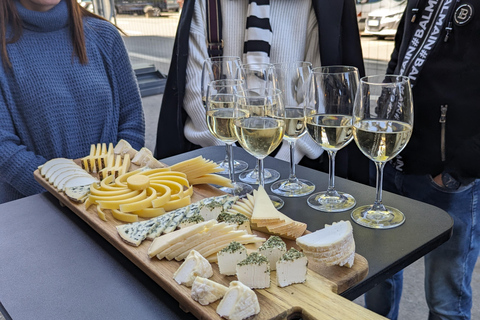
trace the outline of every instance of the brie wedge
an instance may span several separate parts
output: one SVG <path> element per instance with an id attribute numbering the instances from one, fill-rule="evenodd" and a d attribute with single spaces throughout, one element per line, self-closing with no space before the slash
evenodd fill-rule
<path id="1" fill-rule="evenodd" d="M 216 310 L 217 314 L 224 318 L 231 320 L 240 320 L 248 318 L 259 313 L 260 311 L 260 306 L 255 292 L 240 282 L 238 281 L 232 281 L 230 284 L 228 289 Z"/>
<path id="2" fill-rule="evenodd" d="M 174 280 L 179 284 L 191 287 L 196 277 L 199 276 L 206 278 L 213 276 L 213 270 L 210 263 L 204 257 L 194 250 L 192 250 L 180 267 L 176 270 L 173 276 Z"/>

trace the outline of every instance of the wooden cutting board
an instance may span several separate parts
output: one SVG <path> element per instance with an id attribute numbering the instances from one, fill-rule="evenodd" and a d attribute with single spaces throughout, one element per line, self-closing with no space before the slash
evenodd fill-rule
<path id="1" fill-rule="evenodd" d="M 283 288 L 277 287 L 275 271 L 271 275 L 271 286 L 267 289 L 255 290 L 260 304 L 261 312 L 252 319 L 291 319 L 297 316 L 303 319 L 385 319 L 380 316 L 338 295 L 340 293 L 362 280 L 368 274 L 368 264 L 365 258 L 360 255 L 356 254 L 354 265 L 351 269 L 337 266 L 329 267 L 310 263 L 306 282 L 302 284 L 296 284 Z M 220 319 L 216 311 L 219 301 L 206 306 L 202 306 L 190 297 L 190 288 L 177 284 L 173 279 L 173 274 L 182 263 L 175 261 L 159 260 L 155 258 L 150 259 L 146 253 L 151 242 L 146 240 L 138 248 L 127 244 L 118 236 L 115 226 L 123 223 L 108 215 L 107 223 L 99 218 L 93 205 L 86 211 L 83 204 L 78 204 L 69 200 L 63 192 L 59 192 L 40 175 L 39 170 L 35 170 L 34 177 L 45 189 L 58 198 L 61 203 L 69 208 L 108 241 L 166 291 L 179 302 L 181 308 L 186 312 L 190 312 L 200 319 Z M 192 202 L 205 198 L 221 194 L 220 190 L 208 185 L 199 185 L 194 187 Z M 209 279 L 228 286 L 230 281 L 236 280 L 236 276 L 224 276 L 219 273 L 217 264 L 212 264 L 214 275 Z M 285 240 L 287 247 L 295 246 L 294 241 Z"/>

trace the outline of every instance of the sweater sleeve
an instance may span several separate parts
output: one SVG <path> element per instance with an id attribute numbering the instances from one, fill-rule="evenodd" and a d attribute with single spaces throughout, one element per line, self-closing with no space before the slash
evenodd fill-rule
<path id="1" fill-rule="evenodd" d="M 14 188 L 20 194 L 27 196 L 46 191 L 33 179 L 33 173 L 38 167 L 46 162 L 46 159 L 28 150 L 26 146 L 21 144 L 21 140 L 17 135 L 9 108 L 16 108 L 13 104 L 7 105 L 8 96 L 10 97 L 4 84 L 0 78 L 0 88 L 1 92 L 0 99 L 0 180 Z"/>
<path id="2" fill-rule="evenodd" d="M 113 58 L 112 60 L 119 97 L 119 109 L 118 140 L 123 139 L 129 142 L 135 150 L 140 150 L 145 144 L 145 122 L 141 99 L 136 77 L 129 59 L 125 45 L 118 31 L 114 30 L 115 34 L 112 51 L 113 53 Z"/>
<path id="3" fill-rule="evenodd" d="M 203 5 L 203 1 L 196 1 L 191 26 L 189 38 L 189 54 L 187 63 L 185 92 L 184 99 L 184 108 L 188 116 L 184 130 L 185 137 L 191 142 L 203 147 L 217 145 L 223 145 L 222 141 L 215 139 L 208 129 L 206 122 L 205 108 L 203 106 L 201 94 L 201 79 L 203 62 L 208 56 L 206 45 L 205 26 L 206 13 Z"/>

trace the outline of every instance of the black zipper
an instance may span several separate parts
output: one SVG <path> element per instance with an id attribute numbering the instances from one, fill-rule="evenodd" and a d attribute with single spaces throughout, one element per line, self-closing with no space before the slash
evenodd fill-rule
<path id="1" fill-rule="evenodd" d="M 442 162 L 446 162 L 446 149 L 445 145 L 446 123 L 446 117 L 448 106 L 449 105 L 441 105 L 441 114 L 439 122 L 440 122 L 441 126 L 441 158 Z"/>

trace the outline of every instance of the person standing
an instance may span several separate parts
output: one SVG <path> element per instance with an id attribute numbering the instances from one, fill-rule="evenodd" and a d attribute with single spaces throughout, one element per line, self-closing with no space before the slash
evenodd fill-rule
<path id="1" fill-rule="evenodd" d="M 216 56 L 220 50 L 224 56 L 245 56 L 245 38 L 249 3 L 261 8 L 261 21 L 265 21 L 264 17 L 268 16 L 270 30 L 258 34 L 268 37 L 269 63 L 301 61 L 311 62 L 314 67 L 333 65 L 346 65 L 358 67 L 360 75 L 364 75 L 364 68 L 354 0 L 348 0 L 269 0 L 244 0 L 240 1 L 216 0 L 220 12 L 221 30 L 223 35 L 221 48 L 212 43 Z M 206 125 L 200 87 L 203 61 L 209 57 L 207 27 L 207 0 L 192 0 L 185 2 L 179 23 L 167 82 L 158 124 L 156 149 L 155 154 L 157 158 L 163 158 L 197 148 L 221 143 L 212 137 Z M 360 152 L 353 143 L 338 152 L 336 174 L 368 184 L 368 160 Z M 321 156 L 323 150 L 306 135 L 296 143 L 296 160 L 307 166 L 328 171 L 328 159 L 326 153 Z M 289 157 L 288 145 L 284 144 L 276 153 L 276 157 L 288 161 Z M 168 136 L 174 139 L 164 139 Z M 247 63 L 244 57 L 242 62 Z"/>
<path id="2" fill-rule="evenodd" d="M 393 192 L 440 207 L 449 213 L 454 222 L 453 233 L 450 240 L 425 256 L 425 287 L 426 299 L 429 309 L 429 319 L 471 319 L 472 296 L 471 283 L 473 270 L 479 254 L 480 215 L 480 126 L 477 121 L 480 117 L 480 90 L 478 78 L 480 71 L 480 44 L 478 40 L 480 33 L 480 1 L 440 0 L 417 0 L 409 1 L 398 29 L 395 41 L 395 47 L 386 73 L 405 75 L 411 79 L 414 102 L 414 129 L 409 143 L 396 160 L 387 166 L 384 177 L 384 189 Z M 397 319 L 402 287 L 403 273 L 399 273 L 371 290 L 365 295 L 366 307 L 391 319 Z"/>
<path id="3" fill-rule="evenodd" d="M 135 148 L 139 149 L 144 146 L 145 138 L 144 116 L 138 86 L 120 32 L 109 22 L 91 13 L 79 5 L 76 0 L 1 0 L 0 5 L 0 52 L 2 60 L 0 70 L 0 203 L 45 191 L 33 178 L 33 172 L 50 158 L 63 157 L 74 159 L 88 155 L 91 144 L 115 142 L 124 138 Z"/>

